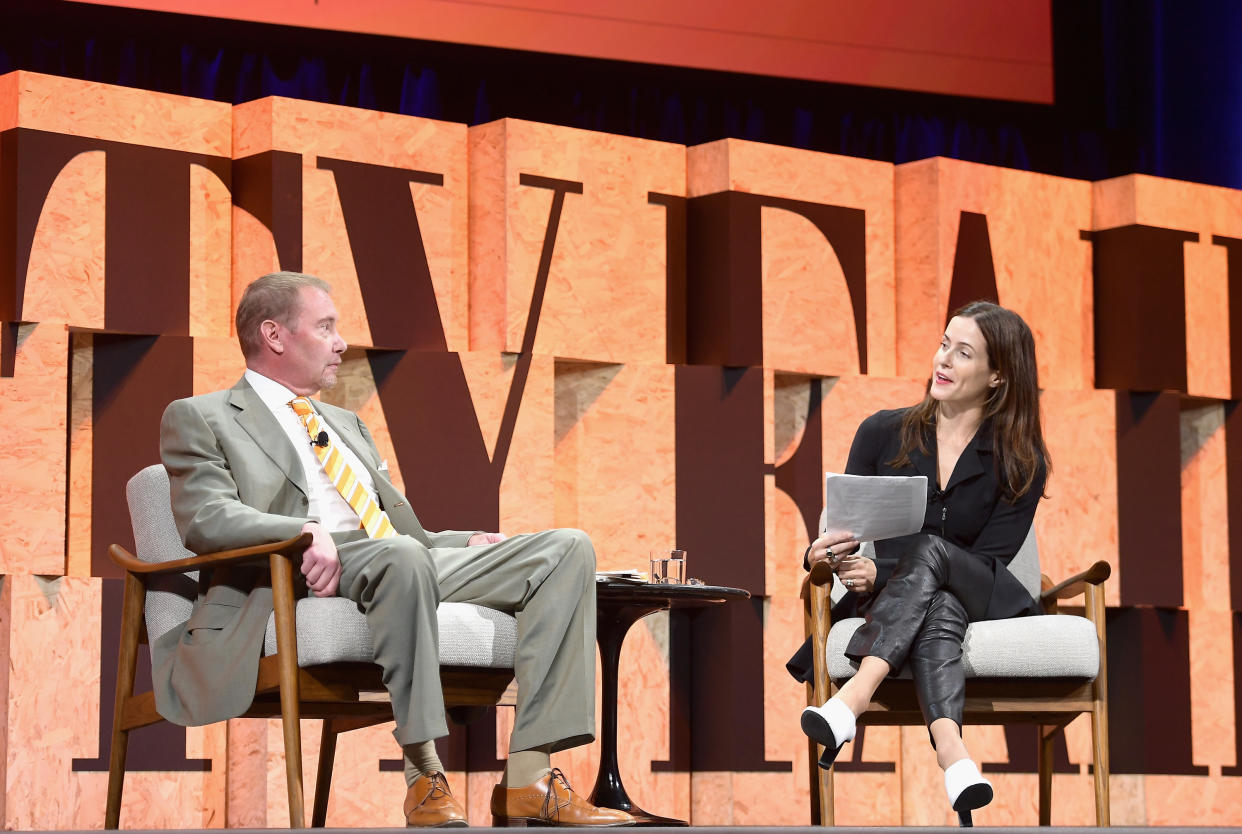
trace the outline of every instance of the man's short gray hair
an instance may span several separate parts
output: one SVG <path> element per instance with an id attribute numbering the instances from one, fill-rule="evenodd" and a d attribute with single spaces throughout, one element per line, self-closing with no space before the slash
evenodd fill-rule
<path id="1" fill-rule="evenodd" d="M 303 287 L 317 288 L 329 294 L 332 288 L 326 281 L 311 275 L 295 272 L 283 271 L 264 275 L 250 283 L 246 288 L 238 305 L 235 320 L 235 326 L 243 355 L 248 358 L 259 354 L 263 344 L 260 326 L 264 320 L 272 320 L 288 326 L 298 313 L 300 292 Z"/>

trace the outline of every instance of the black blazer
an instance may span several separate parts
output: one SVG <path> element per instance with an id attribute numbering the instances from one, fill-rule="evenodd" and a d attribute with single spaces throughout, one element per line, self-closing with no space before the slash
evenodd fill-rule
<path id="1" fill-rule="evenodd" d="M 900 448 L 900 423 L 908 409 L 878 411 L 862 422 L 852 444 L 846 468 L 847 474 L 870 475 L 925 475 L 928 479 L 928 503 L 922 533 L 931 533 L 974 554 L 991 559 L 995 578 L 992 587 L 976 589 L 989 600 L 986 619 L 998 619 L 1030 612 L 1031 596 L 1006 568 L 1020 548 L 1030 528 L 1047 479 L 1042 464 L 1029 490 L 1013 504 L 1002 496 L 998 458 L 994 451 L 991 422 L 986 420 L 963 451 L 947 485 L 938 486 L 936 437 L 933 429 L 924 434 L 927 454 L 914 450 L 909 453 L 911 465 L 899 468 L 891 465 Z M 876 592 L 883 587 L 901 555 L 905 539 L 894 539 L 876 542 Z"/>
<path id="2" fill-rule="evenodd" d="M 985 619 L 999 619 L 1039 612 L 1028 591 L 1006 568 L 1021 546 L 1029 530 L 1046 482 L 1046 471 L 1042 464 L 1029 490 L 1014 503 L 1002 497 L 998 461 L 993 446 L 991 421 L 985 421 L 961 454 L 948 484 L 941 489 L 938 484 L 936 431 L 925 432 L 926 454 L 912 449 L 909 466 L 895 467 L 891 463 L 900 449 L 900 424 L 908 409 L 882 410 L 865 419 L 859 426 L 848 457 L 846 474 L 928 477 L 928 505 L 921 534 L 932 534 L 990 561 L 993 567 L 991 585 L 973 590 L 988 601 Z M 888 580 L 909 541 L 909 536 L 875 542 L 876 586 L 872 593 L 849 593 L 832 608 L 833 620 L 864 614 Z M 811 656 L 809 639 L 786 666 L 798 680 L 809 680 Z"/>

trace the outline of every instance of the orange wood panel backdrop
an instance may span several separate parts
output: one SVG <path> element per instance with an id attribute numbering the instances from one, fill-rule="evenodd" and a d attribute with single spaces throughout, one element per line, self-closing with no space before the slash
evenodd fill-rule
<path id="1" fill-rule="evenodd" d="M 2 824 L 21 829 L 100 827 L 120 587 L 105 545 L 130 539 L 122 488 L 129 474 L 158 459 L 156 425 L 168 400 L 231 385 L 243 367 L 230 320 L 245 283 L 272 268 L 306 270 L 332 282 L 349 348 L 338 386 L 323 397 L 359 412 L 428 525 L 521 531 L 571 525 L 592 534 L 602 568 L 642 567 L 660 549 L 687 547 L 690 575 L 750 589 L 755 599 L 695 617 L 655 615 L 632 629 L 622 656 L 620 770 L 640 806 L 702 825 L 804 824 L 809 820 L 806 744 L 796 722 L 805 692 L 783 669 L 801 637 L 800 558 L 818 514 L 822 471 L 842 468 L 856 424 L 872 411 L 918 400 L 945 317 L 962 302 L 987 297 L 1020 311 L 1037 336 L 1046 430 L 1056 470 L 1037 520 L 1046 573 L 1056 576 L 1106 558 L 1116 570 L 1109 593 L 1114 823 L 1141 825 L 1242 824 L 1238 753 L 1242 647 L 1242 509 L 1242 419 L 1232 395 L 1242 386 L 1242 249 L 1242 192 L 1139 176 L 1092 183 L 935 158 L 897 165 L 732 140 L 687 147 L 508 119 L 475 127 L 285 99 L 223 104 L 20 72 L 0 77 L 0 420 L 9 441 L 0 447 L 0 755 Z M 148 730 L 135 738 L 122 825 L 130 828 L 282 826 L 287 821 L 278 723 L 233 721 L 209 728 Z M 951 824 L 924 731 L 873 728 L 839 765 L 838 818 L 844 824 Z M 399 825 L 403 784 L 386 727 L 341 742 L 329 825 Z M 980 824 L 1035 824 L 1034 735 L 968 727 L 968 740 L 1000 788 Z M 513 716 L 503 709 L 445 739 L 442 756 L 474 822 L 483 825 Z M 1055 779 L 1054 824 L 1093 820 L 1087 726 L 1071 725 Z M 573 784 L 586 791 L 596 777 L 597 744 L 556 756 Z M 313 775 L 318 733 L 306 727 L 305 770 Z"/>

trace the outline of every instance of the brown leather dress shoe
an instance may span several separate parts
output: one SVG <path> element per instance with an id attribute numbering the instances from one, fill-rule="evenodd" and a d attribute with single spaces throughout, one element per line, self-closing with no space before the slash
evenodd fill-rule
<path id="1" fill-rule="evenodd" d="M 573 791 L 559 768 L 553 768 L 550 773 L 528 786 L 520 788 L 506 788 L 500 784 L 494 788 L 491 800 L 491 809 L 494 826 L 627 826 L 636 824 L 634 818 L 624 811 L 593 806 Z"/>
<path id="2" fill-rule="evenodd" d="M 452 794 L 442 773 L 432 771 L 423 774 L 409 787 L 403 806 L 407 827 L 463 827 L 468 825 L 466 813 Z"/>

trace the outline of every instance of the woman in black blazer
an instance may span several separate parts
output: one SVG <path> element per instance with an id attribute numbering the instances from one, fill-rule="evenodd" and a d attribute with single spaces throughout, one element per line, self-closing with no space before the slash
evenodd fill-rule
<path id="1" fill-rule="evenodd" d="M 1051 465 L 1040 426 L 1034 338 L 1019 315 L 988 302 L 975 302 L 960 309 L 950 321 L 935 356 L 926 394 L 920 405 L 876 413 L 862 422 L 853 441 L 846 469 L 852 475 L 927 475 L 930 490 L 924 526 L 919 534 L 877 542 L 875 560 L 855 556 L 858 545 L 849 532 L 828 531 L 807 548 L 806 566 L 826 560 L 850 593 L 847 597 L 867 619 L 848 643 L 846 654 L 860 665 L 856 674 L 823 706 L 806 708 L 801 718 L 804 731 L 827 749 L 820 766 L 829 767 L 844 743 L 854 738 L 856 717 L 864 711 L 884 677 L 908 663 L 946 785 L 949 801 L 955 811 L 968 812 L 992 801 L 992 785 L 979 774 L 961 738 L 965 680 L 960 658 L 966 626 L 971 622 L 1039 613 L 1031 596 L 1006 568 L 1027 535 Z M 809 671 L 808 648 L 791 661 L 791 670 Z"/>

